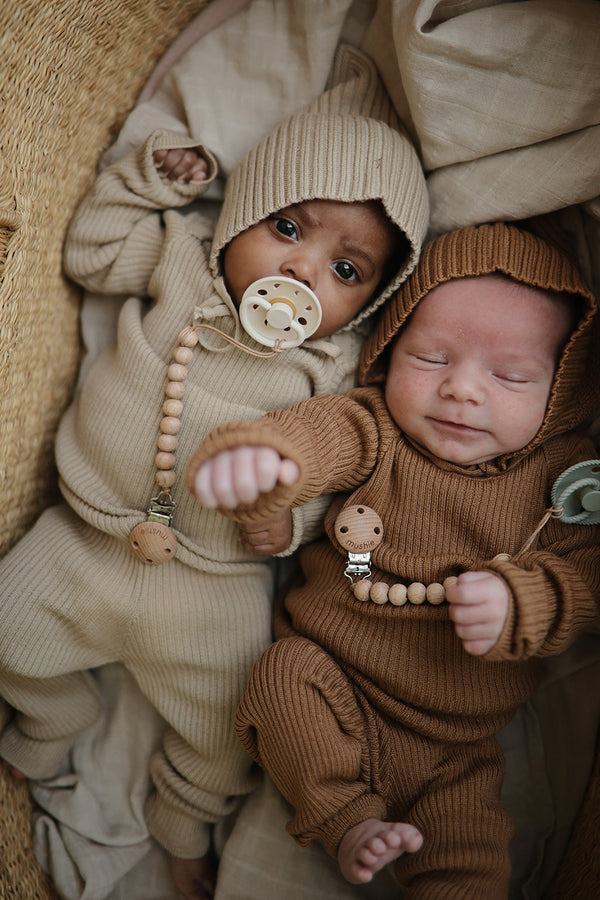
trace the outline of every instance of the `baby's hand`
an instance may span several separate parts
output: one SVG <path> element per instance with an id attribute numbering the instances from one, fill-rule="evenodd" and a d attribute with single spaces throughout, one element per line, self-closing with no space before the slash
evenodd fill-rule
<path id="1" fill-rule="evenodd" d="M 175 886 L 180 896 L 186 900 L 213 900 L 216 884 L 217 866 L 211 855 L 207 854 L 204 858 L 192 859 L 182 859 L 168 855 L 171 872 Z"/>
<path id="2" fill-rule="evenodd" d="M 251 552 L 263 555 L 274 555 L 284 551 L 290 544 L 292 537 L 292 518 L 290 510 L 286 510 L 279 516 L 250 525 L 240 526 L 241 536 L 240 540 L 243 547 Z"/>
<path id="3" fill-rule="evenodd" d="M 222 451 L 209 459 L 198 468 L 194 477 L 194 493 L 202 504 L 210 508 L 215 508 L 220 505 L 226 508 L 234 508 L 240 504 L 252 503 L 263 493 L 269 492 L 278 484 L 286 486 L 292 485 L 299 478 L 299 467 L 292 459 L 283 459 L 273 448 L 265 446 L 242 446 L 231 450 Z"/>
<path id="4" fill-rule="evenodd" d="M 159 172 L 161 179 L 171 182 L 176 181 L 184 183 L 203 181 L 207 178 L 208 164 L 198 151 L 192 148 L 186 149 L 166 149 L 154 150 L 153 159 L 155 167 Z"/>
<path id="5" fill-rule="evenodd" d="M 509 590 L 503 579 L 490 572 L 479 572 L 471 571 L 460 574 L 455 585 L 447 587 L 446 596 L 450 605 L 449 616 L 454 623 L 457 636 L 462 640 L 465 651 L 473 655 L 484 655 L 495 645 L 502 632 L 508 613 L 510 598 Z"/>

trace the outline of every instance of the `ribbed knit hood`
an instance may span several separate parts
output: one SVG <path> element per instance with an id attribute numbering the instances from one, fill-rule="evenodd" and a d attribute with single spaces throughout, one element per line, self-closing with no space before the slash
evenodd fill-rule
<path id="1" fill-rule="evenodd" d="M 375 329 L 364 345 L 359 365 L 359 384 L 380 384 L 385 381 L 391 344 L 412 311 L 423 297 L 439 284 L 453 279 L 495 273 L 503 274 L 525 284 L 571 296 L 580 310 L 579 318 L 559 360 L 544 422 L 532 442 L 510 458 L 517 458 L 549 438 L 582 425 L 589 417 L 600 409 L 600 366 L 592 358 L 591 348 L 598 345 L 599 334 L 595 297 L 585 283 L 576 265 L 566 252 L 538 236 L 512 224 L 498 223 L 470 227 L 445 234 L 425 246 L 418 264 L 411 276 L 383 309 Z"/>
<path id="2" fill-rule="evenodd" d="M 332 76 L 334 86 L 307 107 L 290 117 L 256 146 L 231 174 L 227 182 L 222 211 L 217 221 L 210 260 L 213 276 L 221 274 L 222 251 L 233 237 L 285 207 L 313 199 L 329 199 L 344 202 L 380 200 L 388 216 L 406 236 L 410 249 L 407 257 L 398 261 L 398 266 L 387 285 L 354 320 L 354 324 L 364 319 L 394 291 L 415 266 L 427 228 L 429 212 L 427 189 L 421 165 L 413 146 L 405 135 L 371 61 L 356 50 L 344 46 L 337 57 Z"/>

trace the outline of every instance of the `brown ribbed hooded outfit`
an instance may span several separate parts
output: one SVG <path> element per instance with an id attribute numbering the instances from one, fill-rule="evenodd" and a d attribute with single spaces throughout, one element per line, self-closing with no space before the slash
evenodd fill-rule
<path id="1" fill-rule="evenodd" d="M 324 492 L 339 492 L 326 518 L 327 537 L 301 550 L 302 577 L 285 594 L 275 616 L 276 643 L 256 663 L 235 724 L 245 749 L 267 769 L 296 812 L 287 829 L 302 844 L 316 837 L 333 856 L 346 830 L 368 817 L 413 823 L 425 836 L 421 851 L 399 857 L 394 869 L 410 898 L 505 899 L 509 876 L 508 845 L 513 827 L 499 801 L 504 761 L 494 737 L 535 688 L 540 657 L 560 653 L 597 614 L 595 599 L 600 595 L 600 527 L 549 520 L 530 549 L 520 553 L 550 506 L 553 481 L 576 460 L 595 457 L 594 446 L 579 428 L 599 402 L 598 379 L 588 354 L 594 323 L 595 301 L 569 260 L 546 242 L 513 226 L 499 224 L 456 231 L 428 244 L 412 276 L 385 308 L 361 355 L 361 386 L 345 396 L 315 398 L 252 423 L 231 423 L 216 430 L 202 445 L 189 471 L 221 449 L 245 443 L 270 446 L 298 462 L 302 473 L 293 487 L 278 487 L 251 506 L 239 507 L 233 513 L 240 522 L 263 517 Z M 544 422 L 534 439 L 520 451 L 466 469 L 429 455 L 406 440 L 387 411 L 382 389 L 391 342 L 413 308 L 434 286 L 450 279 L 498 271 L 527 284 L 564 293 L 575 302 L 579 318 L 557 368 Z M 499 641 L 485 657 L 467 655 L 454 631 L 446 603 L 397 606 L 357 601 L 345 576 L 346 554 L 335 538 L 334 522 L 342 509 L 359 504 L 376 510 L 383 523 L 383 540 L 372 553 L 372 582 L 430 584 L 467 570 L 489 570 L 504 579 L 510 592 L 509 614 Z"/>

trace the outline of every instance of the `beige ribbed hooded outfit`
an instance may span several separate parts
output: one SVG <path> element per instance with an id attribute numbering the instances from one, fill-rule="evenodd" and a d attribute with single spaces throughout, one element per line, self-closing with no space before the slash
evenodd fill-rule
<path id="1" fill-rule="evenodd" d="M 242 549 L 235 524 L 200 506 L 184 487 L 185 464 L 205 434 L 224 420 L 253 418 L 321 392 L 346 390 L 355 381 L 358 357 L 371 314 L 414 267 L 427 224 L 428 209 L 425 184 L 417 156 L 401 132 L 372 67 L 360 53 L 341 55 L 330 92 L 283 124 L 244 159 L 228 180 L 222 212 L 215 225 L 196 210 L 176 211 L 202 193 L 217 174 L 217 161 L 205 150 L 210 176 L 201 184 L 163 183 L 153 165 L 154 149 L 194 145 L 179 134 L 156 131 L 140 149 L 104 171 L 74 217 L 65 248 L 65 268 L 82 286 L 97 293 L 129 294 L 119 318 L 117 342 L 95 362 L 61 424 L 55 449 L 65 504 L 48 510 L 0 565 L 0 694 L 18 711 L 0 737 L 0 755 L 32 777 L 53 775 L 76 733 L 95 720 L 99 703 L 87 670 L 110 661 L 122 661 L 171 728 L 151 766 L 156 789 L 146 809 L 149 830 L 171 854 L 188 859 L 204 855 L 209 843 L 208 823 L 218 821 L 250 787 L 250 761 L 236 739 L 232 720 L 253 662 L 271 640 L 271 573 L 266 561 Z M 142 520 L 155 493 L 155 458 L 168 366 L 180 331 L 194 318 L 235 337 L 252 350 L 265 350 L 244 333 L 221 274 L 221 252 L 233 236 L 282 208 L 312 198 L 348 201 L 380 198 L 389 216 L 407 236 L 411 251 L 380 294 L 347 326 L 329 338 L 310 340 L 271 359 L 258 359 L 204 330 L 189 367 L 176 460 L 174 530 L 178 543 L 176 557 L 162 566 L 146 566 L 134 557 L 126 539 Z M 292 550 L 312 534 L 316 513 L 295 517 Z"/>
<path id="2" fill-rule="evenodd" d="M 252 521 L 330 490 L 340 492 L 326 516 L 327 537 L 301 549 L 302 576 L 283 598 L 275 617 L 276 641 L 256 663 L 236 721 L 239 737 L 254 759 L 266 768 L 296 812 L 287 829 L 302 844 L 316 837 L 333 856 L 348 828 L 369 817 L 414 823 L 425 836 L 422 850 L 398 858 L 394 871 L 411 899 L 500 900 L 508 895 L 510 821 L 499 801 L 504 761 L 494 737 L 536 685 L 539 657 L 559 653 L 597 614 L 594 598 L 600 596 L 600 526 L 563 524 L 551 517 L 530 549 L 519 554 L 551 505 L 550 489 L 559 474 L 581 458 L 595 458 L 594 445 L 578 429 L 599 402 L 599 376 L 587 358 L 596 303 L 571 263 L 549 244 L 513 226 L 498 223 L 450 233 L 427 245 L 412 276 L 386 305 L 361 357 L 360 387 L 343 396 L 322 396 L 254 422 L 224 424 L 205 440 L 189 469 L 191 474 L 206 457 L 236 444 L 269 445 L 300 463 L 300 480 L 290 488 L 278 487 L 253 505 L 233 511 L 240 521 Z M 404 438 L 387 410 L 382 389 L 391 342 L 412 309 L 434 286 L 450 279 L 499 271 L 523 282 L 564 293 L 581 305 L 578 322 L 558 364 L 545 419 L 536 437 L 523 450 L 466 469 L 427 454 Z M 372 582 L 433 584 L 466 570 L 490 570 L 505 580 L 510 592 L 509 614 L 499 641 L 484 658 L 466 654 L 449 618 L 447 604 L 396 605 L 357 600 L 345 574 L 346 552 L 337 541 L 334 523 L 341 510 L 357 505 L 374 509 L 383 522 L 383 541 L 371 552 Z"/>

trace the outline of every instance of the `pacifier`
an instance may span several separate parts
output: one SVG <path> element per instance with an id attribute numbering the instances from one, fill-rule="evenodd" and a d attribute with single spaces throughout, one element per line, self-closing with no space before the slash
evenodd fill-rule
<path id="1" fill-rule="evenodd" d="M 247 288 L 242 297 L 239 308 L 241 324 L 247 333 L 258 342 L 266 346 L 273 347 L 277 344 L 283 349 L 299 346 L 317 330 L 320 324 L 322 315 L 320 303 L 312 290 L 300 282 L 287 277 L 265 277 L 254 282 Z"/>
<path id="2" fill-rule="evenodd" d="M 569 524 L 600 524 L 600 459 L 582 461 L 562 472 L 555 482 L 552 489 L 552 501 L 555 508 L 564 510 L 560 520 Z"/>

